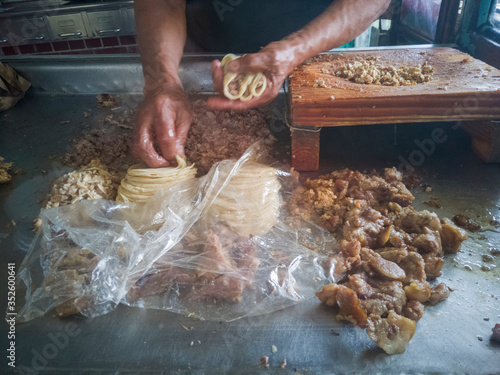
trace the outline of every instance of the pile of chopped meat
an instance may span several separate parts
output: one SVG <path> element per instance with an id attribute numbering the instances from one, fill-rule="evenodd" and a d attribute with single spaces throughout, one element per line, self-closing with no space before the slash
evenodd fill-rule
<path id="1" fill-rule="evenodd" d="M 305 181 L 304 185 L 295 189 L 288 202 L 290 213 L 313 221 L 336 235 L 340 241 L 341 251 L 330 258 L 335 275 L 348 275 L 335 283 L 324 287 L 316 294 L 320 300 L 328 305 L 339 307 L 338 318 L 349 321 L 368 331 L 368 336 L 389 354 L 402 353 L 415 332 L 416 322 L 422 317 L 425 305 L 433 305 L 446 299 L 451 291 L 443 282 L 433 287 L 428 283 L 440 276 L 445 254 L 459 252 L 460 245 L 467 237 L 466 232 L 456 226 L 448 219 L 439 219 L 436 214 L 426 211 L 416 211 L 411 205 L 414 197 L 402 182 L 402 176 L 395 168 L 385 169 L 382 175 L 376 173 L 366 174 L 346 169 L 321 176 L 317 179 Z"/>
<path id="2" fill-rule="evenodd" d="M 409 86 L 429 82 L 432 78 L 434 72 L 434 68 L 425 62 L 421 65 L 409 66 L 404 65 L 398 68 L 391 66 L 387 66 L 379 62 L 379 57 L 373 57 L 363 60 L 345 64 L 339 68 L 334 73 L 335 76 L 347 79 L 350 81 L 362 84 L 370 84 L 390 86 Z"/>
<path id="3" fill-rule="evenodd" d="M 122 171 L 126 171 L 135 161 L 131 155 L 129 146 L 131 139 L 131 133 L 125 132 L 119 135 L 112 132 L 108 132 L 98 129 L 92 129 L 81 136 L 73 140 L 73 144 L 72 151 L 64 156 L 62 163 L 77 169 L 88 164 L 94 159 L 99 159 L 101 163 L 107 167 Z"/>
<path id="4" fill-rule="evenodd" d="M 242 156 L 246 149 L 255 142 L 261 140 L 270 153 L 275 140 L 269 131 L 263 109 L 252 109 L 241 112 L 210 109 L 204 100 L 197 100 L 192 103 L 193 121 L 185 145 L 185 153 L 189 161 L 195 164 L 198 171 L 199 176 L 206 174 L 214 163 L 227 159 L 237 159 Z"/>

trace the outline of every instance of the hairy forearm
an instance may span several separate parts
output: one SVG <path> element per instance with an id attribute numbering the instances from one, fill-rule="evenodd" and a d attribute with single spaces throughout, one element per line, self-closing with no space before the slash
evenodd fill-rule
<path id="1" fill-rule="evenodd" d="M 141 56 L 145 81 L 144 91 L 146 95 L 154 92 L 166 85 L 181 85 L 178 75 L 178 70 L 186 39 L 185 0 L 136 0 L 134 4 L 138 44 Z"/>
<path id="2" fill-rule="evenodd" d="M 277 43 L 281 45 L 279 49 L 285 51 L 286 59 L 290 62 L 290 66 L 293 67 L 299 64 L 308 58 L 320 53 L 340 46 L 347 43 L 355 38 L 370 26 L 387 8 L 392 0 L 335 0 L 323 13 L 300 30 L 290 35 Z"/>

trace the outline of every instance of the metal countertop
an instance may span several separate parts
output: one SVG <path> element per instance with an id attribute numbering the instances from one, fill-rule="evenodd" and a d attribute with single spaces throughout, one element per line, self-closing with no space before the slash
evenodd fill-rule
<path id="1" fill-rule="evenodd" d="M 469 135 L 451 124 L 432 123 L 347 127 L 322 129 L 320 173 L 347 167 L 360 170 L 396 166 L 416 155 L 417 143 L 429 140 L 434 129 L 442 128 L 447 140 L 435 146 L 415 169 L 433 189 L 426 194 L 421 187 L 414 190 L 416 208 L 434 210 L 442 218 L 464 213 L 483 224 L 484 231 L 470 234 L 460 253 L 446 257 L 441 280 L 454 289 L 447 301 L 426 309 L 424 316 L 417 324 L 416 334 L 402 355 L 388 356 L 369 339 L 362 329 L 335 321 L 336 310 L 321 305 L 315 297 L 293 307 L 267 315 L 225 323 L 193 320 L 173 313 L 120 306 L 109 314 L 93 319 L 74 317 L 59 319 L 52 314 L 16 326 L 16 361 L 18 373 L 60 374 L 65 373 L 105 374 L 126 373 L 155 374 L 163 373 L 196 374 L 265 374 L 388 373 L 500 373 L 500 346 L 489 342 L 492 327 L 500 321 L 500 256 L 496 256 L 493 263 L 484 263 L 481 257 L 492 248 L 500 248 L 500 227 L 488 223 L 493 220 L 500 221 L 500 164 L 484 164 L 471 152 Z M 61 155 L 70 148 L 71 141 L 87 125 L 97 125 L 110 108 L 97 109 L 95 93 L 139 93 L 143 85 L 138 57 L 102 57 L 84 60 L 58 57 L 25 60 L 7 59 L 2 62 L 12 65 L 33 82 L 34 87 L 16 107 L 0 114 L 0 155 L 24 171 L 11 182 L 0 186 L 0 312 L 6 309 L 7 263 L 14 262 L 18 269 L 32 241 L 31 222 L 40 210 L 39 201 L 50 188 L 55 178 L 68 171 L 59 162 Z M 210 92 L 210 56 L 183 59 L 182 72 L 188 91 Z M 7 326 L 3 319 L 0 325 L 1 373 L 17 373 L 6 366 Z M 286 141 L 287 130 L 279 119 L 270 126 Z M 276 115 L 283 113 L 283 99 L 281 95 L 269 110 Z M 432 196 L 437 197 L 443 206 L 440 210 L 422 204 Z M 132 106 L 139 104 L 140 96 L 123 94 L 122 100 Z M 269 356 L 269 369 L 257 364 L 263 355 Z M 285 369 L 279 369 L 285 357 L 288 363 Z M 491 268 L 487 273 L 479 268 L 485 265 Z M 178 322 L 194 329 L 185 330 Z M 272 352 L 272 345 L 277 346 L 277 353 Z"/>

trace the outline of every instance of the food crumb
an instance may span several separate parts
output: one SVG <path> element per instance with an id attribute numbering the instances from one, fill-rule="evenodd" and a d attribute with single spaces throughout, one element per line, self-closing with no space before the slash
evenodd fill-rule
<path id="1" fill-rule="evenodd" d="M 483 254 L 482 256 L 482 260 L 485 262 L 493 262 L 494 260 L 493 256 L 488 254 Z"/>
<path id="2" fill-rule="evenodd" d="M 472 271 L 472 267 L 468 265 L 466 265 L 465 264 L 464 269 L 468 271 Z"/>
<path id="3" fill-rule="evenodd" d="M 268 363 L 269 357 L 267 356 L 263 356 L 260 360 L 260 362 L 259 363 L 263 365 L 267 365 Z"/>
<path id="4" fill-rule="evenodd" d="M 477 336 L 477 338 L 479 341 L 483 341 L 483 337 L 481 336 Z"/>
<path id="5" fill-rule="evenodd" d="M 280 366 L 281 369 L 284 369 L 286 367 L 287 363 L 286 359 L 284 359 L 282 364 Z"/>
<path id="6" fill-rule="evenodd" d="M 487 266 L 483 265 L 479 268 L 483 271 L 486 272 L 490 271 L 490 268 Z"/>
<path id="7" fill-rule="evenodd" d="M 275 353 L 277 352 L 277 347 L 274 345 L 272 345 L 272 352 Z"/>
<path id="8" fill-rule="evenodd" d="M 500 249 L 499 249 L 494 248 L 490 249 L 490 254 L 494 256 L 500 255 Z"/>
<path id="9" fill-rule="evenodd" d="M 484 317 L 483 319 L 484 321 L 488 321 L 491 320 L 487 317 Z"/>
<path id="10" fill-rule="evenodd" d="M 425 192 L 427 193 L 432 191 L 432 187 L 428 185 L 425 185 L 424 188 L 424 192 Z"/>
<path id="11" fill-rule="evenodd" d="M 193 345 L 194 347 L 194 341 L 191 341 L 189 345 L 192 347 Z"/>

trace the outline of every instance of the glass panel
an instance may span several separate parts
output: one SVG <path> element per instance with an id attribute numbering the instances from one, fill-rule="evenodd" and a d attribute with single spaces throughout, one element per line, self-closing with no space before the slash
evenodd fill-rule
<path id="1" fill-rule="evenodd" d="M 500 0 L 497 0 L 496 6 L 494 7 L 492 16 L 491 20 L 494 28 L 496 28 L 499 32 L 500 30 Z"/>
<path id="2" fill-rule="evenodd" d="M 402 0 L 401 17 L 401 23 L 407 26 L 423 36 L 433 40 L 435 39 L 437 24 L 442 0 Z"/>

